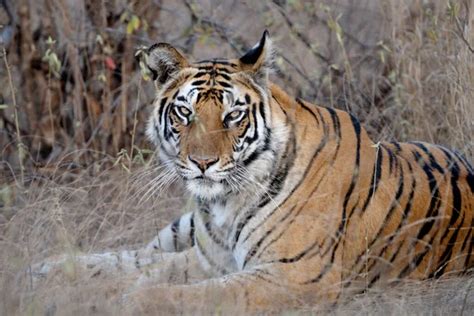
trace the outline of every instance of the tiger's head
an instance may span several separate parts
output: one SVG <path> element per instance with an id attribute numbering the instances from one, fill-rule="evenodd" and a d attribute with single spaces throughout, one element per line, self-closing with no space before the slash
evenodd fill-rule
<path id="1" fill-rule="evenodd" d="M 270 173 L 274 153 L 272 149 L 272 117 L 269 104 L 268 81 L 268 73 L 271 66 L 272 52 L 270 39 L 266 30 L 260 41 L 240 59 L 220 59 L 191 63 L 169 44 L 161 43 L 151 46 L 146 53 L 146 64 L 153 74 L 157 89 L 153 113 L 149 121 L 147 134 L 157 147 L 160 159 L 168 168 L 175 171 L 184 181 L 188 190 L 197 197 L 204 199 L 215 199 L 250 187 L 249 182 L 264 178 Z"/>

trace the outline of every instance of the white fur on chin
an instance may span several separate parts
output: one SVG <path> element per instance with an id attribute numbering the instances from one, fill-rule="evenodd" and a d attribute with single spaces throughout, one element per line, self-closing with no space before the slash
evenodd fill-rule
<path id="1" fill-rule="evenodd" d="M 198 180 L 187 180 L 186 183 L 186 187 L 190 193 L 199 198 L 204 199 L 210 200 L 211 199 L 215 199 L 225 194 L 226 190 L 224 184 L 217 182 L 206 182 Z"/>

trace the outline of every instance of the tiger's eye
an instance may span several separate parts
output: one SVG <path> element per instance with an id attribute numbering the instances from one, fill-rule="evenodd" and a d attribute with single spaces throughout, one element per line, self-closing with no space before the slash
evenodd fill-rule
<path id="1" fill-rule="evenodd" d="M 224 124 L 227 125 L 231 124 L 232 123 L 237 123 L 243 119 L 245 117 L 246 111 L 242 110 L 236 110 L 227 114 L 224 120 Z"/>
<path id="2" fill-rule="evenodd" d="M 180 114 L 184 116 L 187 116 L 191 114 L 191 112 L 187 107 L 183 106 L 178 106 L 176 109 L 179 113 Z"/>
<path id="3" fill-rule="evenodd" d="M 229 119 L 234 120 L 236 119 L 241 115 L 242 111 L 234 111 L 232 112 L 228 115 Z"/>

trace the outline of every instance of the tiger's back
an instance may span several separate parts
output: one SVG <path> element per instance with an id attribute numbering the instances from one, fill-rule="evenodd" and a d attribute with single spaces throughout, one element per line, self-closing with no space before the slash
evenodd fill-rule
<path id="1" fill-rule="evenodd" d="M 292 189 L 292 195 L 274 210 L 269 221 L 258 224 L 260 235 L 251 241 L 255 246 L 246 260 L 251 261 L 254 256 L 265 262 L 265 250 L 269 255 L 267 261 L 275 262 L 274 253 L 280 253 L 279 262 L 293 265 L 292 270 L 304 272 L 293 276 L 302 285 L 342 283 L 344 288 L 363 289 L 378 284 L 405 278 L 422 279 L 437 277 L 449 273 L 459 273 L 473 267 L 472 250 L 473 240 L 472 235 L 474 202 L 473 195 L 474 178 L 472 168 L 464 158 L 442 147 L 425 143 L 373 143 L 355 118 L 346 112 L 312 105 L 299 100 L 294 101 L 273 85 L 271 89 L 275 104 L 281 107 L 286 114 L 293 113 L 295 139 L 309 146 L 299 149 L 293 168 L 294 174 L 288 177 L 300 178 Z M 312 126 L 317 126 L 320 133 L 308 133 Z M 282 227 L 283 232 L 277 234 L 276 223 Z"/>
<path id="2" fill-rule="evenodd" d="M 406 278 L 424 279 L 466 271 L 474 266 L 472 254 L 473 239 L 472 235 L 474 200 L 473 195 L 474 179 L 472 168 L 463 157 L 442 147 L 425 143 L 392 143 L 378 143 L 372 181 L 366 197 L 360 209 L 359 213 L 355 212 L 356 218 L 370 224 L 366 225 L 349 227 L 347 234 L 351 239 L 355 236 L 359 236 L 357 244 L 353 242 L 348 243 L 347 251 L 352 254 L 352 263 L 347 266 L 350 276 L 348 284 L 358 284 L 367 287 L 381 281 L 396 281 Z"/>

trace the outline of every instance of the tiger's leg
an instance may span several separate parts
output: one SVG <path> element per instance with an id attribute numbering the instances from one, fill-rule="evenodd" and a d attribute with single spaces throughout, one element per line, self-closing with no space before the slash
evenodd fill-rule
<path id="1" fill-rule="evenodd" d="M 194 224 L 193 213 L 191 212 L 183 215 L 161 230 L 157 236 L 144 248 L 136 250 L 129 250 L 114 252 L 109 252 L 90 254 L 65 254 L 46 259 L 46 260 L 31 267 L 31 272 L 33 280 L 37 281 L 45 278 L 51 273 L 60 271 L 69 272 L 76 275 L 80 273 L 87 275 L 106 275 L 120 273 L 131 273 L 136 272 L 149 265 L 153 264 L 162 260 L 163 256 L 162 252 L 170 252 L 181 251 L 192 246 L 194 235 Z"/>
<path id="2" fill-rule="evenodd" d="M 329 269 L 323 278 L 314 283 L 301 282 L 302 275 L 294 278 L 294 267 L 290 264 L 267 264 L 263 266 L 256 266 L 250 270 L 238 272 L 221 277 L 185 285 L 166 285 L 154 283 L 141 284 L 133 289 L 125 298 L 124 304 L 131 314 L 184 313 L 196 313 L 209 314 L 230 312 L 231 314 L 277 311 L 283 308 L 287 311 L 293 308 L 300 308 L 308 304 L 321 303 L 330 305 L 338 299 L 340 288 L 340 271 Z"/>
<path id="3" fill-rule="evenodd" d="M 161 230 L 160 230 L 158 234 L 144 249 L 148 251 L 158 250 L 166 252 L 177 252 L 182 251 L 191 247 L 194 245 L 194 212 L 189 212 L 178 218 Z"/>
<path id="4" fill-rule="evenodd" d="M 159 261 L 163 258 L 159 252 L 149 253 L 141 250 L 133 251 L 128 251 L 109 252 L 90 254 L 78 254 L 74 253 L 64 254 L 48 258 L 42 262 L 32 265 L 27 273 L 32 277 L 34 285 L 54 274 L 57 278 L 60 275 L 71 278 L 73 276 L 74 278 L 91 277 L 101 275 L 101 276 L 133 273 L 139 271 L 145 266 Z"/>
<path id="5" fill-rule="evenodd" d="M 42 281 L 53 278 L 57 281 L 61 281 L 79 279 L 83 280 L 99 276 L 104 277 L 116 277 L 130 279 L 129 284 L 134 284 L 134 288 L 146 284 L 169 283 L 174 283 L 178 284 L 182 283 L 195 282 L 209 277 L 210 275 L 202 269 L 198 261 L 195 250 L 193 248 L 177 253 L 156 252 L 150 256 L 146 257 L 147 265 L 140 265 L 137 259 L 137 251 L 108 252 L 106 253 L 72 256 L 74 255 L 64 255 L 33 266 L 27 277 L 32 279 L 34 288 Z"/>
<path id="6" fill-rule="evenodd" d="M 134 286 L 146 285 L 150 281 L 155 286 L 156 282 L 169 283 L 171 282 L 176 283 L 195 282 L 209 277 L 201 267 L 197 261 L 197 257 L 195 252 L 190 249 L 179 253 L 161 253 L 159 256 L 159 262 L 157 261 L 154 268 L 148 267 L 138 270 L 133 273 L 121 273 L 105 278 L 93 278 L 82 277 L 78 280 L 64 280 L 61 276 L 53 275 L 42 283 L 43 289 L 47 287 L 48 296 L 38 300 L 43 304 L 38 306 L 46 311 L 53 310 L 59 315 L 66 315 L 71 313 L 71 302 L 78 302 L 79 306 L 73 309 L 77 315 L 100 314 L 107 314 L 128 315 L 123 309 L 119 301 L 112 299 L 118 297 L 121 299 L 124 292 Z M 83 300 L 84 288 L 91 292 L 86 301 Z M 101 312 L 101 308 L 105 308 L 105 312 Z M 107 259 L 102 256 L 100 260 Z M 137 283 L 138 278 L 141 282 Z M 42 293 L 41 289 L 38 293 Z"/>
<path id="7" fill-rule="evenodd" d="M 210 277 L 211 273 L 203 269 L 197 256 L 195 249 L 191 248 L 181 252 L 167 253 L 160 253 L 160 260 L 154 264 L 151 264 L 145 267 L 134 277 L 132 277 L 133 283 L 132 289 L 137 289 L 143 287 L 164 283 L 169 284 L 180 284 L 193 283 Z"/>

